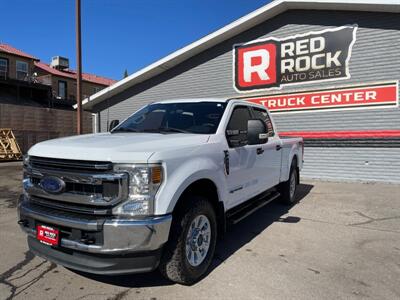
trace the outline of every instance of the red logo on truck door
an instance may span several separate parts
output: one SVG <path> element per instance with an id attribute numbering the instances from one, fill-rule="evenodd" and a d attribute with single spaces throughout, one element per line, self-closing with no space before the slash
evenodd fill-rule
<path id="1" fill-rule="evenodd" d="M 337 28 L 324 30 L 319 32 L 312 32 L 283 39 L 278 39 L 272 38 L 265 40 L 261 40 L 234 46 L 234 87 L 240 92 L 273 88 L 278 88 L 284 85 L 307 83 L 316 81 L 346 79 L 350 77 L 348 65 L 351 53 L 351 48 L 355 41 L 356 26 L 345 26 Z"/>

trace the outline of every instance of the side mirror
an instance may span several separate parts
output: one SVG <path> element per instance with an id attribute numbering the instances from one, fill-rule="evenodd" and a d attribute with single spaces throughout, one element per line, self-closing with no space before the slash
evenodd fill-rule
<path id="1" fill-rule="evenodd" d="M 119 120 L 112 120 L 109 125 L 109 131 L 110 131 L 115 128 L 115 127 L 119 125 Z"/>
<path id="2" fill-rule="evenodd" d="M 268 131 L 265 122 L 260 119 L 250 119 L 252 120 L 248 120 L 247 128 L 247 135 L 248 145 L 263 144 L 267 142 L 268 140 Z"/>

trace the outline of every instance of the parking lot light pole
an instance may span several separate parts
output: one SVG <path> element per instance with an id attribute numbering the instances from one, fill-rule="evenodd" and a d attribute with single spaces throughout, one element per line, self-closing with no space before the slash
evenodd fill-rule
<path id="1" fill-rule="evenodd" d="M 82 91 L 81 87 L 82 81 L 82 71 L 81 69 L 82 65 L 81 58 L 81 0 L 76 0 L 76 9 L 75 13 L 76 17 L 76 45 L 77 67 L 77 73 L 76 71 L 77 79 L 77 91 L 76 95 L 77 103 L 77 133 L 78 135 L 82 134 Z"/>

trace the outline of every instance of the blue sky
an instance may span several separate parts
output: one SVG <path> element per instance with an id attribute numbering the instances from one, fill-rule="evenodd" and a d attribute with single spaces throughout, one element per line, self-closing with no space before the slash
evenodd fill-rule
<path id="1" fill-rule="evenodd" d="M 121 79 L 125 68 L 130 74 L 176 50 L 214 31 L 269 2 L 269 0 L 162 0 L 155 1 L 146 0 L 82 0 L 82 31 L 83 71 L 117 79 Z M 71 68 L 75 68 L 75 45 L 74 0 L 13 0 L 1 2 L 2 13 L 0 31 L 0 42 L 7 43 L 39 58 L 45 62 L 49 62 L 51 57 L 57 55 L 69 57 Z"/>

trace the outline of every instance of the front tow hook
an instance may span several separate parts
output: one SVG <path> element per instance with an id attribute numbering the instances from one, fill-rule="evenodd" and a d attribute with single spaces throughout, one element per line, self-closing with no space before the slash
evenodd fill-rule
<path id="1" fill-rule="evenodd" d="M 28 227 L 29 223 L 28 220 L 22 219 L 23 220 L 19 220 L 17 223 L 22 226 L 24 227 Z"/>

